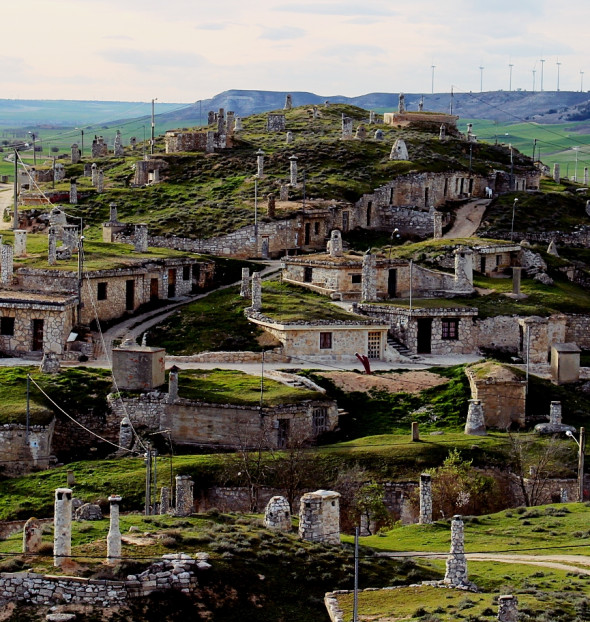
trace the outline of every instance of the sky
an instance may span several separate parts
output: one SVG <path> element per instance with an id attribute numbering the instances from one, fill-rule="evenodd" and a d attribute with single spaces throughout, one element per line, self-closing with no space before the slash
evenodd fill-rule
<path id="1" fill-rule="evenodd" d="M 484 91 L 510 88 L 510 63 L 512 67 L 512 89 L 533 90 L 533 74 L 536 89 L 548 90 L 556 90 L 559 65 L 560 90 L 590 90 L 589 26 L 590 1 L 571 0 L 565 5 L 547 0 L 230 0 L 21 0 L 3 4 L 0 58 L 0 99 L 63 99 L 186 102 L 195 102 L 229 89 L 309 91 L 326 96 L 353 96 L 373 92 L 430 93 L 434 82 L 434 92 Z"/>

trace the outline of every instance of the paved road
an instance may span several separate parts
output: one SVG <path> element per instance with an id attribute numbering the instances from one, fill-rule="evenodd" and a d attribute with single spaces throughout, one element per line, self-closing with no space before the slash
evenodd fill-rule
<path id="1" fill-rule="evenodd" d="M 490 202 L 490 199 L 477 199 L 466 203 L 457 210 L 454 223 L 452 227 L 447 233 L 442 236 L 446 239 L 457 238 L 465 238 L 474 236 L 480 224 L 486 209 Z"/>

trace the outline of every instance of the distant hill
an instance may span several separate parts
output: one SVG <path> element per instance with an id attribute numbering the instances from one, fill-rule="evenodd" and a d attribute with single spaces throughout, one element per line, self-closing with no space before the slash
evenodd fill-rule
<path id="1" fill-rule="evenodd" d="M 574 120 L 573 116 L 580 115 L 590 108 L 590 94 L 577 92 L 560 92 L 492 91 L 481 93 L 457 93 L 452 98 L 453 113 L 465 118 L 491 119 L 504 122 L 533 120 L 544 123 L 558 123 Z M 234 111 L 237 115 L 244 116 L 283 108 L 288 91 L 229 90 L 176 112 L 165 113 L 158 118 L 180 121 L 199 117 L 199 109 L 205 120 L 207 111 L 221 108 Z M 372 93 L 355 97 L 317 95 L 313 93 L 292 91 L 293 106 L 322 104 L 327 100 L 333 103 L 351 104 L 369 110 L 397 110 L 399 93 Z M 406 92 L 405 99 L 407 110 L 417 110 L 423 96 L 425 110 L 449 112 L 451 105 L 451 93 L 424 94 Z"/>
<path id="2" fill-rule="evenodd" d="M 563 91 L 530 92 L 526 91 L 491 91 L 482 93 L 456 93 L 452 98 L 453 113 L 465 118 L 496 120 L 500 122 L 535 121 L 542 123 L 560 123 L 590 119 L 590 93 Z M 131 119 L 146 118 L 151 114 L 151 102 L 84 101 L 68 100 L 18 100 L 0 99 L 0 126 L 19 127 L 70 127 L 106 124 L 115 125 Z M 199 119 L 206 123 L 208 110 L 233 110 L 238 116 L 246 116 L 283 108 L 288 91 L 229 90 L 192 104 L 168 103 L 156 103 L 156 113 L 160 123 L 196 124 Z M 326 96 L 308 92 L 291 91 L 293 106 L 321 105 L 327 100 L 333 103 L 348 104 L 371 110 L 397 110 L 399 94 L 378 92 L 352 97 L 337 95 Z M 407 110 L 417 110 L 423 96 L 425 110 L 449 112 L 451 105 L 451 93 L 423 94 L 406 92 L 405 99 Z"/>
<path id="3" fill-rule="evenodd" d="M 127 119 L 151 115 L 151 102 L 92 101 L 76 100 L 34 100 L 0 99 L 0 126 L 19 127 L 30 127 L 41 126 L 58 128 L 63 127 L 71 127 L 110 122 L 115 119 Z M 168 112 L 187 105 L 176 103 L 156 103 L 156 112 Z"/>

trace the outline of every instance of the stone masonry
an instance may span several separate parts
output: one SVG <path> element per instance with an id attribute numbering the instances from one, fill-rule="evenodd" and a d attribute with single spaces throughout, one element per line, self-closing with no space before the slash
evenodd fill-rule
<path id="1" fill-rule="evenodd" d="M 14 230 L 14 256 L 19 257 L 26 256 L 27 252 L 27 230 Z"/>
<path id="2" fill-rule="evenodd" d="M 184 475 L 177 475 L 175 479 L 176 485 L 176 509 L 174 514 L 177 516 L 190 516 L 194 511 L 194 500 L 193 491 L 194 483 L 190 476 Z"/>
<path id="3" fill-rule="evenodd" d="M 31 518 L 24 524 L 23 535 L 23 554 L 32 553 L 36 553 L 38 552 L 42 542 L 42 524 L 35 518 Z"/>
<path id="4" fill-rule="evenodd" d="M 110 522 L 109 531 L 107 537 L 107 563 L 117 563 L 121 556 L 121 534 L 119 524 L 119 515 L 120 505 L 122 498 L 116 495 L 111 495 L 108 499 L 110 506 Z"/>
<path id="5" fill-rule="evenodd" d="M 483 407 L 480 400 L 470 398 L 466 424 L 463 432 L 468 435 L 476 435 L 483 436 L 487 434 L 486 430 Z"/>
<path id="6" fill-rule="evenodd" d="M 262 308 L 262 293 L 260 273 L 256 271 L 252 276 L 251 284 L 252 304 L 252 311 L 260 311 Z"/>
<path id="7" fill-rule="evenodd" d="M 419 493 L 420 503 L 419 524 L 432 524 L 432 486 L 431 475 L 428 473 L 422 473 L 420 476 L 420 488 Z"/>
<path id="8" fill-rule="evenodd" d="M 299 535 L 301 539 L 316 542 L 321 542 L 335 545 L 340 544 L 340 517 L 339 504 L 340 494 L 333 491 L 319 490 L 301 496 L 299 519 Z"/>
<path id="9" fill-rule="evenodd" d="M 148 228 L 146 224 L 136 224 L 135 227 L 135 239 L 134 248 L 135 252 L 142 253 L 147 252 L 148 248 Z"/>
<path id="10" fill-rule="evenodd" d="M 57 488 L 55 492 L 54 521 L 54 566 L 60 567 L 66 563 L 71 553 L 71 534 L 72 512 L 72 490 L 67 488 Z"/>
<path id="11" fill-rule="evenodd" d="M 0 247 L 0 282 L 3 284 L 11 284 L 13 277 L 13 264 L 14 250 L 12 246 L 3 243 Z"/>
<path id="12" fill-rule="evenodd" d="M 291 522 L 291 514 L 289 504 L 286 498 L 281 496 L 274 496 L 269 501 L 265 509 L 264 522 L 264 526 L 270 529 L 287 532 L 290 532 L 292 527 Z"/>
<path id="13" fill-rule="evenodd" d="M 510 595 L 504 595 L 499 597 L 498 602 L 498 614 L 497 618 L 498 622 L 517 622 L 519 618 L 518 615 L 518 600 L 516 596 Z"/>
<path id="14" fill-rule="evenodd" d="M 250 282 L 249 267 L 242 267 L 242 275 L 240 293 L 240 297 L 245 298 L 249 298 L 251 295 L 250 286 Z"/>
<path id="15" fill-rule="evenodd" d="M 361 299 L 367 302 L 375 301 L 377 298 L 377 287 L 376 256 L 372 254 L 366 254 L 363 256 L 362 267 L 362 278 L 361 280 L 362 290 Z"/>
<path id="16" fill-rule="evenodd" d="M 446 561 L 446 569 L 444 582 L 453 586 L 468 586 L 469 584 L 467 573 L 467 565 L 464 550 L 464 524 L 460 515 L 455 515 L 452 520 L 451 527 L 451 542 L 450 553 Z"/>

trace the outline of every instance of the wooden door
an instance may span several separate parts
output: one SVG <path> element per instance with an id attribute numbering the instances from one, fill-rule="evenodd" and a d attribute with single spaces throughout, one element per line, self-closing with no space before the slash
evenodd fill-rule
<path id="1" fill-rule="evenodd" d="M 150 283 L 150 299 L 151 301 L 158 300 L 159 298 L 159 282 L 158 278 L 151 278 Z"/>
<path id="2" fill-rule="evenodd" d="M 40 319 L 32 319 L 32 351 L 43 351 L 44 324 L 44 320 Z"/>
<path id="3" fill-rule="evenodd" d="M 421 318 L 417 320 L 418 331 L 417 340 L 417 350 L 418 354 L 431 354 L 432 322 L 432 318 Z"/>
<path id="4" fill-rule="evenodd" d="M 397 269 L 389 269 L 388 274 L 388 298 L 392 298 L 396 297 L 397 291 Z"/>
<path id="5" fill-rule="evenodd" d="M 135 280 L 126 280 L 126 311 L 133 311 L 135 307 Z"/>
<path id="6" fill-rule="evenodd" d="M 176 269 L 168 269 L 168 298 L 174 298 L 176 294 L 176 277 L 177 273 Z"/>

